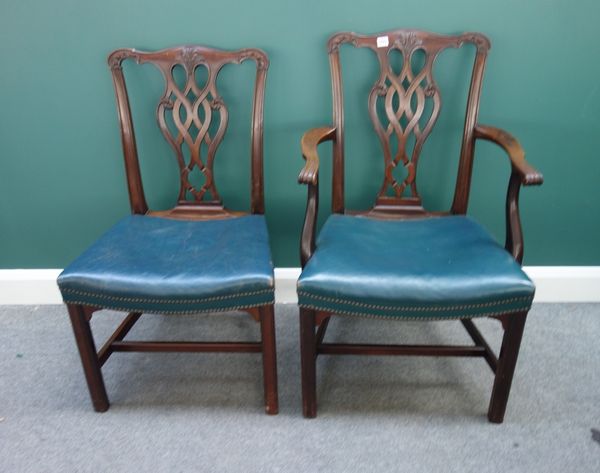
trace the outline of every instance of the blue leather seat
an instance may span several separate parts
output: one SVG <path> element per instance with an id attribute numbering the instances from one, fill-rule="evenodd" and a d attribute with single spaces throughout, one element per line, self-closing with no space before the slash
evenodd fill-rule
<path id="1" fill-rule="evenodd" d="M 274 281 L 265 216 L 253 215 L 219 220 L 187 221 L 140 215 L 131 215 L 121 220 L 61 273 L 58 284 L 66 303 L 101 307 L 119 310 L 169 314 L 182 314 L 209 311 L 220 311 L 261 306 L 274 303 Z"/>
<path id="2" fill-rule="evenodd" d="M 334 214 L 327 220 L 318 237 L 316 251 L 306 265 L 298 282 L 299 306 L 306 308 L 348 315 L 387 317 L 399 317 L 405 319 L 439 319 L 476 317 L 528 311 L 532 303 L 535 287 L 514 259 L 484 228 L 468 217 L 454 216 L 408 220 L 381 220 L 363 217 Z"/>

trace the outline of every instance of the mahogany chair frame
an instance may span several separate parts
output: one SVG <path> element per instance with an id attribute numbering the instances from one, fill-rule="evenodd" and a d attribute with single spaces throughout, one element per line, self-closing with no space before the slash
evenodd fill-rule
<path id="1" fill-rule="evenodd" d="M 306 163 L 299 176 L 299 182 L 308 186 L 307 205 L 300 246 L 301 263 L 303 268 L 315 251 L 315 243 L 319 190 L 319 158 L 317 147 L 322 142 L 333 141 L 332 213 L 358 214 L 383 219 L 403 219 L 419 217 L 467 214 L 475 144 L 478 139 L 498 144 L 507 154 L 512 168 L 506 198 L 506 249 L 521 265 L 524 245 L 519 213 L 519 192 L 522 185 L 541 185 L 544 177 L 526 162 L 523 149 L 515 138 L 503 130 L 478 123 L 478 114 L 483 75 L 490 42 L 483 34 L 475 33 L 446 36 L 415 30 L 400 29 L 379 34 L 365 36 L 350 32 L 337 33 L 328 40 L 328 48 L 332 82 L 333 106 L 333 125 L 309 130 L 302 136 L 301 149 Z M 473 345 L 460 346 L 430 345 L 383 345 L 328 343 L 324 341 L 328 324 L 333 313 L 300 308 L 300 329 L 303 415 L 309 418 L 317 416 L 316 363 L 318 355 L 393 355 L 483 357 L 495 376 L 488 413 L 489 421 L 497 424 L 503 421 L 525 323 L 527 312 L 507 314 L 494 317 L 501 321 L 504 332 L 499 355 L 494 353 L 471 319 L 461 319 L 462 324 L 473 341 Z M 441 104 L 439 91 L 432 75 L 434 61 L 440 52 L 450 47 L 457 48 L 467 44 L 474 45 L 476 50 L 471 77 L 454 199 L 449 212 L 429 212 L 422 208 L 416 185 L 416 168 L 421 148 L 437 119 Z M 339 47 L 344 44 L 372 49 L 380 61 L 380 75 L 369 96 L 369 112 L 376 132 L 382 144 L 385 163 L 384 181 L 374 206 L 364 213 L 345 209 L 344 196 L 344 107 Z M 393 49 L 399 50 L 403 57 L 402 71 L 397 75 L 389 63 L 389 52 Z M 425 64 L 419 73 L 412 72 L 411 55 L 420 48 L 425 54 Z M 385 113 L 390 122 L 387 128 L 381 123 L 377 110 L 377 100 L 385 100 Z M 396 182 L 392 170 L 401 164 L 407 169 L 407 176 L 403 182 Z M 429 117 L 423 124 L 425 101 L 429 98 L 433 103 Z M 396 93 L 405 97 L 395 110 L 391 96 Z M 398 140 L 397 153 L 393 156 L 388 141 L 394 137 Z M 415 134 L 412 151 L 408 145 L 408 135 Z M 400 122 L 404 113 L 407 121 Z"/>
<path id="2" fill-rule="evenodd" d="M 251 214 L 264 214 L 263 153 L 263 117 L 265 81 L 269 63 L 267 55 L 259 49 L 244 49 L 236 51 L 226 51 L 200 46 L 182 46 L 154 52 L 144 52 L 133 49 L 119 49 L 109 55 L 108 62 L 112 75 L 116 97 L 131 210 L 135 214 L 187 220 L 203 220 L 231 218 L 247 213 L 225 209 L 218 195 L 213 178 L 213 159 L 227 127 L 227 109 L 216 88 L 217 76 L 224 65 L 252 59 L 256 64 L 256 78 L 254 90 L 251 137 Z M 265 411 L 269 414 L 278 414 L 277 369 L 274 312 L 274 304 L 238 309 L 248 313 L 260 326 L 261 340 L 257 342 L 125 341 L 125 337 L 142 315 L 138 312 L 130 312 L 98 352 L 90 328 L 91 314 L 103 308 L 67 303 L 68 309 L 94 408 L 98 413 L 109 409 L 109 401 L 100 369 L 114 352 L 221 352 L 262 354 Z M 122 64 L 128 58 L 140 63 L 152 63 L 162 72 L 166 86 L 157 108 L 157 120 L 163 134 L 174 150 L 180 169 L 180 190 L 177 205 L 169 211 L 152 211 L 147 206 L 141 176 L 132 117 Z M 185 90 L 181 90 L 174 80 L 173 69 L 178 65 L 184 67 L 186 74 Z M 195 78 L 195 68 L 206 67 L 208 75 L 206 85 L 200 89 Z M 204 183 L 200 189 L 193 186 L 187 176 L 196 169 L 204 175 Z M 214 118 L 215 110 L 219 112 L 219 127 L 213 137 L 209 133 L 210 121 Z M 172 111 L 177 134 L 169 129 L 165 118 L 168 111 Z M 192 159 L 186 164 L 182 148 L 187 144 Z M 193 124 L 197 125 L 198 134 L 196 139 L 192 138 L 190 129 Z M 180 121 L 179 108 L 185 108 L 187 120 Z M 202 158 L 201 152 L 202 142 L 208 147 L 207 157 Z M 204 111 L 204 117 L 199 116 L 199 109 Z M 189 93 L 195 94 L 195 99 L 190 99 Z"/>

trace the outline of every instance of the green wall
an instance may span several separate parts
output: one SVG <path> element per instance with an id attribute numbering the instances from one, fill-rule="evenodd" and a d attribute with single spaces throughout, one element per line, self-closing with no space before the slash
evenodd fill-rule
<path id="1" fill-rule="evenodd" d="M 525 265 L 600 265 L 600 157 L 600 64 L 599 3 L 591 0 L 427 1 L 257 0 L 253 1 L 111 0 L 88 2 L 77 0 L 4 1 L 0 14 L 0 268 L 62 267 L 129 210 L 113 94 L 106 56 L 117 47 L 156 49 L 188 42 L 230 49 L 260 46 L 270 55 L 265 114 L 265 165 L 267 214 L 276 266 L 298 266 L 298 238 L 305 205 L 305 189 L 295 183 L 303 161 L 299 153 L 299 139 L 305 129 L 330 123 L 331 95 L 325 42 L 330 34 L 343 29 L 366 33 L 407 26 L 449 34 L 473 29 L 487 34 L 493 42 L 482 97 L 480 122 L 506 128 L 520 139 L 531 163 L 545 173 L 545 185 L 522 190 L 522 211 L 526 241 Z M 472 51 L 450 51 L 438 64 L 437 73 L 446 106 L 421 159 L 421 189 L 429 208 L 446 208 L 451 200 L 462 121 L 465 66 Z M 382 166 L 366 113 L 366 95 L 376 72 L 368 52 L 343 49 L 343 61 L 351 77 L 345 86 L 364 95 L 348 99 L 347 135 L 348 169 L 347 202 L 354 207 L 367 206 L 378 185 Z M 177 179 L 170 151 L 156 130 L 152 110 L 160 84 L 158 74 L 146 67 L 129 69 L 135 114 L 140 120 L 137 130 L 150 203 L 165 208 L 172 200 Z M 217 160 L 217 178 L 232 177 L 223 193 L 230 207 L 247 207 L 249 187 L 247 182 L 249 95 L 243 85 L 252 75 L 252 63 L 224 70 L 223 85 L 233 120 Z M 502 240 L 504 231 L 503 206 L 508 170 L 506 158 L 490 144 L 480 144 L 477 151 L 470 211 Z M 330 146 L 323 146 L 322 215 L 329 211 Z"/>

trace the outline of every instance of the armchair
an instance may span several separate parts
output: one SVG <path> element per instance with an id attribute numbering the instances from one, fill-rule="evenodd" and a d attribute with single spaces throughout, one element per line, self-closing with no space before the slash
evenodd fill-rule
<path id="1" fill-rule="evenodd" d="M 301 148 L 306 164 L 299 177 L 299 182 L 308 186 L 308 199 L 299 252 L 303 270 L 298 282 L 300 318 L 303 412 L 305 417 L 316 417 L 316 361 L 318 355 L 344 354 L 483 357 L 496 376 L 487 417 L 496 424 L 503 421 L 526 318 L 534 296 L 534 285 L 520 268 L 523 255 L 523 239 L 518 206 L 521 185 L 541 185 L 543 177 L 526 162 L 520 144 L 507 132 L 478 123 L 478 112 L 483 74 L 490 43 L 484 35 L 477 33 L 445 36 L 414 30 L 396 30 L 376 35 L 360 35 L 348 32 L 336 33 L 328 42 L 333 101 L 333 125 L 310 130 L 302 137 Z M 433 77 L 433 63 L 444 49 L 472 45 L 476 49 L 468 98 L 456 186 L 452 206 L 448 212 L 429 212 L 423 206 L 417 187 L 417 165 L 422 148 L 440 113 L 441 93 Z M 345 44 L 372 50 L 379 60 L 379 74 L 368 97 L 369 114 L 382 148 L 384 163 L 384 178 L 373 207 L 367 211 L 354 211 L 344 208 L 344 108 L 339 47 Z M 424 345 L 377 345 L 324 342 L 329 319 L 334 315 L 421 321 L 460 320 L 475 344 L 466 346 Z M 476 140 L 493 141 L 506 151 L 512 168 L 506 198 L 506 241 L 503 249 L 486 230 L 466 215 Z M 319 165 L 318 144 L 328 140 L 333 142 L 332 214 L 316 237 L 319 183 Z M 494 317 L 502 322 L 504 334 L 499 356 L 494 353 L 473 322 L 476 317 Z M 400 73 L 391 68 L 389 56 L 392 50 L 400 51 L 403 60 Z M 411 59 L 418 49 L 424 53 L 423 66 L 416 71 Z M 396 178 L 395 169 L 404 167 L 406 178 Z"/>

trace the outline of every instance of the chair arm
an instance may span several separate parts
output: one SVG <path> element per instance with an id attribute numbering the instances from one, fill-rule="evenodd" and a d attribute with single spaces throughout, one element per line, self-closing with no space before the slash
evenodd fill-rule
<path id="1" fill-rule="evenodd" d="M 544 176 L 531 166 L 525 159 L 525 154 L 523 149 L 519 143 L 510 133 L 498 128 L 479 124 L 474 128 L 475 138 L 490 141 L 504 149 L 510 159 L 512 165 L 513 171 L 518 173 L 521 179 L 522 185 L 542 185 Z"/>
<path id="2" fill-rule="evenodd" d="M 487 140 L 495 143 L 505 150 L 511 162 L 512 172 L 509 181 L 506 199 L 505 215 L 506 223 L 506 234 L 505 247 L 513 256 L 517 262 L 522 263 L 524 251 L 524 244 L 519 209 L 519 193 L 522 185 L 542 185 L 544 176 L 526 162 L 524 150 L 515 138 L 506 131 L 491 126 L 477 125 L 475 129 L 475 138 Z"/>
<path id="3" fill-rule="evenodd" d="M 303 157 L 306 161 L 305 166 L 300 173 L 298 180 L 299 183 L 308 184 L 317 184 L 318 180 L 319 158 L 317 148 L 320 143 L 334 138 L 335 128 L 327 127 L 321 127 L 319 128 L 314 128 L 308 131 L 302 136 L 301 143 L 301 148 Z"/>
<path id="4" fill-rule="evenodd" d="M 300 255 L 302 268 L 303 268 L 314 252 L 315 248 L 315 242 L 316 226 L 318 210 L 318 181 L 319 159 L 317 148 L 319 144 L 325 141 L 334 139 L 336 129 L 331 127 L 321 127 L 312 129 L 305 133 L 301 140 L 301 148 L 303 157 L 306 161 L 305 166 L 300 173 L 298 180 L 299 183 L 308 185 L 308 192 L 305 218 L 300 241 Z"/>

